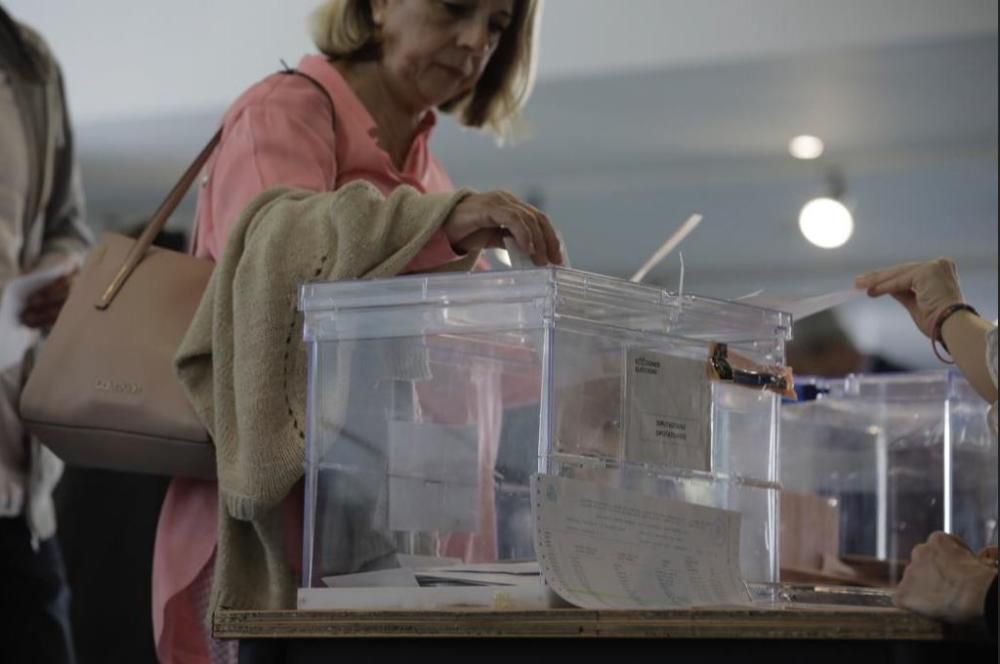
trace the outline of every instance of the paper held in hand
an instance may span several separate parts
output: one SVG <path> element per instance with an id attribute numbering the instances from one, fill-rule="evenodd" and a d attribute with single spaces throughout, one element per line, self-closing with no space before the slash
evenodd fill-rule
<path id="1" fill-rule="evenodd" d="M 24 309 L 30 296 L 44 286 L 73 270 L 75 266 L 70 263 L 62 263 L 48 268 L 25 274 L 8 282 L 3 286 L 0 301 L 0 371 L 20 362 L 25 352 L 37 337 L 37 331 L 23 325 L 20 320 L 21 313 Z"/>
<path id="2" fill-rule="evenodd" d="M 760 294 L 737 298 L 737 302 L 786 312 L 792 315 L 794 321 L 798 321 L 831 308 L 836 307 L 861 297 L 865 295 L 865 291 L 852 288 L 815 296 L 801 297 L 791 297 Z"/>

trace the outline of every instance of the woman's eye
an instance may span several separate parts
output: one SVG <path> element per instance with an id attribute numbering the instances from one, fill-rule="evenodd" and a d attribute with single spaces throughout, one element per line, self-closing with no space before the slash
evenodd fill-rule
<path id="1" fill-rule="evenodd" d="M 464 4 L 456 2 L 449 2 L 446 0 L 441 2 L 441 6 L 450 14 L 456 17 L 465 17 L 472 9 L 471 5 Z"/>
<path id="2" fill-rule="evenodd" d="M 499 35 L 503 33 L 507 29 L 508 25 L 504 23 L 495 22 L 491 22 L 489 28 L 491 33 L 495 35 Z"/>

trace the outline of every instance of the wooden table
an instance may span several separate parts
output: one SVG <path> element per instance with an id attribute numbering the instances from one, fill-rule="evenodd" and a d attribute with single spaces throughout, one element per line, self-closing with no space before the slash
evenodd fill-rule
<path id="1" fill-rule="evenodd" d="M 655 611 L 593 611 L 574 609 L 523 611 L 470 610 L 405 612 L 285 611 L 218 611 L 214 619 L 215 638 L 241 639 L 241 664 L 330 662 L 400 661 L 412 658 L 416 661 L 483 663 L 563 662 L 567 656 L 584 661 L 599 658 L 611 664 L 624 664 L 636 653 L 668 658 L 670 662 L 793 662 L 855 664 L 866 662 L 904 662 L 996 661 L 996 646 L 975 639 L 974 634 L 954 632 L 940 623 L 894 609 L 797 606 L 790 608 L 714 609 Z"/>

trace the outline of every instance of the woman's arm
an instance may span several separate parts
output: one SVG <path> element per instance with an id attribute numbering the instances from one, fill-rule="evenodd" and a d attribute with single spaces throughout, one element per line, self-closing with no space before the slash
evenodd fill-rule
<path id="1" fill-rule="evenodd" d="M 986 351 L 989 334 L 993 328 L 991 324 L 969 311 L 961 310 L 949 316 L 942 325 L 941 336 L 959 369 L 980 396 L 990 403 L 997 401 L 998 397 L 997 386 L 989 370 Z"/>

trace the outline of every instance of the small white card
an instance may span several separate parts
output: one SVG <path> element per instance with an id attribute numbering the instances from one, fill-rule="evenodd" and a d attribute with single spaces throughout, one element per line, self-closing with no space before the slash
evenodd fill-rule
<path id="1" fill-rule="evenodd" d="M 478 532 L 479 488 L 473 485 L 463 485 L 431 480 L 389 476 L 389 528 L 394 531 L 422 531 L 452 533 L 467 533 Z"/>
<path id="2" fill-rule="evenodd" d="M 389 425 L 388 497 L 389 529 L 403 531 L 474 532 L 478 530 L 479 493 L 478 478 L 478 430 L 476 426 L 447 425 L 421 422 L 391 421 Z"/>
<path id="3" fill-rule="evenodd" d="M 697 606 L 746 605 L 751 598 L 739 570 L 740 513 L 645 495 L 586 481 L 547 475 L 532 476 L 533 509 L 535 520 L 535 548 L 542 574 L 549 588 L 569 603 L 587 609 L 656 609 Z"/>
<path id="4" fill-rule="evenodd" d="M 476 426 L 445 425 L 432 423 L 400 421 L 394 420 L 389 422 L 389 475 L 394 476 L 433 480 L 462 485 L 476 485 L 478 476 L 478 430 Z"/>
<path id="5" fill-rule="evenodd" d="M 711 471 L 711 382 L 707 374 L 706 361 L 646 350 L 632 349 L 627 352 L 626 405 L 625 439 L 626 443 L 626 459 L 631 462 L 652 463 L 673 467 L 701 471 Z"/>

